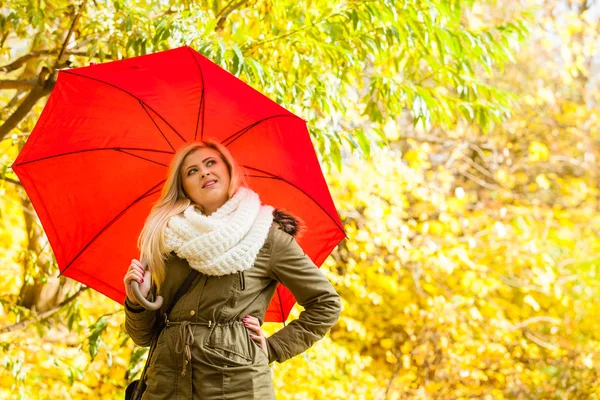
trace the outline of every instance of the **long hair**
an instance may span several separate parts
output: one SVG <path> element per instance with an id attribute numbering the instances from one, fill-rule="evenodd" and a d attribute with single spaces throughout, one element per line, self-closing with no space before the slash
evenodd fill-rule
<path id="1" fill-rule="evenodd" d="M 168 255 L 164 243 L 164 233 L 167 223 L 172 216 L 182 212 L 191 205 L 191 200 L 187 197 L 183 187 L 180 171 L 186 156 L 202 148 L 209 148 L 218 152 L 223 162 L 227 165 L 230 176 L 230 183 L 228 193 L 230 199 L 240 186 L 247 186 L 239 167 L 231 155 L 228 149 L 212 138 L 199 142 L 193 142 L 185 145 L 176 152 L 169 167 L 167 178 L 159 198 L 152 208 L 146 220 L 143 228 L 138 238 L 138 248 L 140 249 L 141 257 L 147 261 L 152 277 L 153 283 L 159 292 L 166 275 L 165 261 Z"/>

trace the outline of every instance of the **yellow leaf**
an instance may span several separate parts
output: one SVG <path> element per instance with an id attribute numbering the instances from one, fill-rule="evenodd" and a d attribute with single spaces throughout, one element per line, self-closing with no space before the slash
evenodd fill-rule
<path id="1" fill-rule="evenodd" d="M 388 350 L 386 353 L 386 361 L 391 364 L 396 364 L 398 361 L 397 357 L 390 351 Z"/>
<path id="2" fill-rule="evenodd" d="M 535 311 L 539 311 L 540 310 L 540 306 L 539 305 L 531 295 L 527 295 L 524 299 L 524 302 L 532 307 Z"/>
<path id="3" fill-rule="evenodd" d="M 541 174 L 536 177 L 536 182 L 540 188 L 547 189 L 551 188 L 550 187 L 550 183 L 549 181 L 544 174 Z"/>
<path id="4" fill-rule="evenodd" d="M 542 161 L 547 161 L 549 156 L 549 151 L 546 145 L 540 142 L 532 141 L 529 146 L 529 160 L 533 162 Z"/>
<path id="5" fill-rule="evenodd" d="M 403 368 L 406 369 L 410 369 L 411 364 L 411 360 L 410 356 L 405 354 L 405 355 L 402 356 L 402 360 Z"/>

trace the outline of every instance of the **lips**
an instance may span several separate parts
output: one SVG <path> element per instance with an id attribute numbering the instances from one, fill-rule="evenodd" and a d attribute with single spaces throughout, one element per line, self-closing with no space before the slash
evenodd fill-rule
<path id="1" fill-rule="evenodd" d="M 215 185 L 217 181 L 213 179 L 207 181 L 203 184 L 202 188 L 206 188 L 212 186 L 214 186 L 214 183 Z"/>

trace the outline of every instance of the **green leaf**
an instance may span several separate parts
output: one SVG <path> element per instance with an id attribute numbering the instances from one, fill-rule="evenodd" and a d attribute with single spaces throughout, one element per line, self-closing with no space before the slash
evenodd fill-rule
<path id="1" fill-rule="evenodd" d="M 371 145 L 368 138 L 367 137 L 362 129 L 358 129 L 354 131 L 354 132 L 360 146 L 360 148 L 364 155 L 368 158 L 370 157 L 371 151 Z"/>
<path id="2" fill-rule="evenodd" d="M 91 333 L 88 338 L 89 346 L 89 353 L 93 362 L 98 352 L 99 348 L 103 345 L 102 334 L 105 330 L 107 326 L 109 320 L 109 316 L 103 316 L 98 319 L 96 323 L 90 327 Z"/>
<path id="3" fill-rule="evenodd" d="M 342 168 L 342 158 L 340 146 L 338 142 L 336 141 L 331 141 L 330 146 L 330 154 L 334 163 L 334 164 L 337 168 L 340 172 Z"/>

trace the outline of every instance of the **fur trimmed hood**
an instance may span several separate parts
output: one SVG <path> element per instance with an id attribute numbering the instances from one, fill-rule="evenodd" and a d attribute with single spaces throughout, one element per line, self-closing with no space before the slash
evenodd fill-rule
<path id="1" fill-rule="evenodd" d="M 275 209 L 273 212 L 273 221 L 278 223 L 283 231 L 297 238 L 301 236 L 304 226 L 303 222 L 298 218 L 279 209 Z"/>

